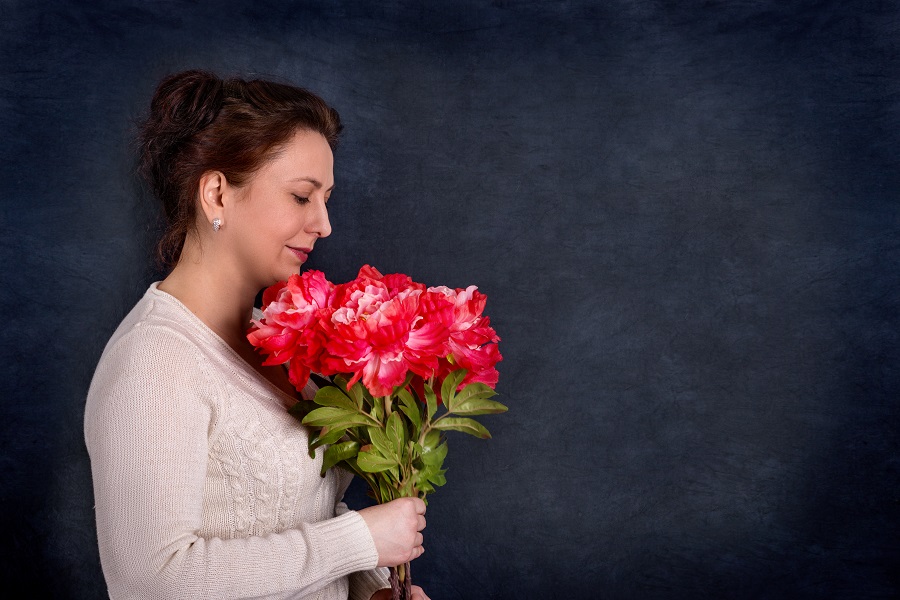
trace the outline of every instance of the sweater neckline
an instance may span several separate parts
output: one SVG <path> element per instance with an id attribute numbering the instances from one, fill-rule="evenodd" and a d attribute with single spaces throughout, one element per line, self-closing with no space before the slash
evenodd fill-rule
<path id="1" fill-rule="evenodd" d="M 191 323 L 215 345 L 245 371 L 250 382 L 263 387 L 274 393 L 283 400 L 287 400 L 292 404 L 297 402 L 300 398 L 288 394 L 279 387 L 263 376 L 214 331 L 176 297 L 158 288 L 160 281 L 156 281 L 151 284 L 148 292 L 157 298 L 171 305 L 179 311 L 184 313 Z"/>

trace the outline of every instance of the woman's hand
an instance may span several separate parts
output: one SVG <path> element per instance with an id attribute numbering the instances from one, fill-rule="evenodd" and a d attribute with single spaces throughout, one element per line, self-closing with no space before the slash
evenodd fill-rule
<path id="1" fill-rule="evenodd" d="M 414 585 L 412 587 L 412 600 L 430 600 L 430 598 L 426 595 L 421 587 Z M 391 600 L 392 596 L 390 589 L 382 589 L 375 593 L 370 600 Z"/>
<path id="2" fill-rule="evenodd" d="M 425 502 L 418 498 L 400 498 L 389 502 L 365 508 L 359 511 L 370 531 L 378 553 L 378 567 L 391 567 L 406 563 L 419 557 L 424 552 L 422 531 L 426 525 L 424 514 L 426 509 Z M 428 598 L 423 594 L 422 598 Z"/>

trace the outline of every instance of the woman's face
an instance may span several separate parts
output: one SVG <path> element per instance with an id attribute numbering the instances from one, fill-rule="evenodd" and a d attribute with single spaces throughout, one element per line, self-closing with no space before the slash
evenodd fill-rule
<path id="1" fill-rule="evenodd" d="M 240 276 L 262 289 L 299 271 L 318 239 L 328 236 L 331 232 L 326 203 L 334 186 L 333 154 L 329 145 L 320 133 L 299 130 L 277 155 L 262 166 L 243 187 L 234 189 L 234 198 L 223 218 L 223 229 L 216 234 L 228 232 L 228 244 Z"/>

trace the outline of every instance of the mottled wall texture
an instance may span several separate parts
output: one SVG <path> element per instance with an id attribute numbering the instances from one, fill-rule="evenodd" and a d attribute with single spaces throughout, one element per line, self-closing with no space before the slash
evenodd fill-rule
<path id="1" fill-rule="evenodd" d="M 509 414 L 483 417 L 493 440 L 451 434 L 447 485 L 431 499 L 425 553 L 413 571 L 435 600 L 506 599 L 886 598 L 900 595 L 900 161 L 900 9 L 897 2 L 831 0 L 668 2 L 663 1 L 249 2 L 0 0 L 0 305 L 6 318 L 0 332 L 0 573 L 38 597 L 93 599 L 105 597 L 94 528 L 90 471 L 81 427 L 86 390 L 103 345 L 120 319 L 159 274 L 150 257 L 159 213 L 133 176 L 132 131 L 160 77 L 185 67 L 280 78 L 314 89 L 339 108 L 347 129 L 337 160 L 332 236 L 319 245 L 310 265 L 343 282 L 365 263 L 433 285 L 479 286 L 501 340 L 499 399 L 511 407 Z"/>

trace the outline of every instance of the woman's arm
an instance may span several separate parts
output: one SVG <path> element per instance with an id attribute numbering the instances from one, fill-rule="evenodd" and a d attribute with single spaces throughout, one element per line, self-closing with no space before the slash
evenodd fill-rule
<path id="1" fill-rule="evenodd" d="M 91 386 L 85 416 L 85 433 L 92 466 L 99 547 L 111 597 L 218 598 L 264 597 L 271 598 L 310 593 L 352 572 L 373 569 L 379 557 L 368 529 L 360 514 L 350 511 L 338 517 L 275 534 L 237 539 L 204 538 L 198 535 L 202 522 L 209 438 L 216 435 L 216 388 L 224 384 L 209 376 L 198 348 L 186 337 L 169 329 L 144 326 L 125 334 L 105 353 Z"/>

